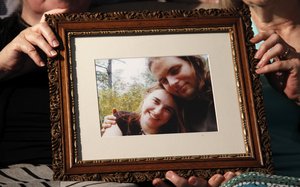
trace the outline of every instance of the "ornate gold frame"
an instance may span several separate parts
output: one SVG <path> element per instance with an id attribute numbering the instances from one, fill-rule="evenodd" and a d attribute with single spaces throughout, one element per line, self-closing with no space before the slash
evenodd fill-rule
<path id="1" fill-rule="evenodd" d="M 266 173 L 272 173 L 271 152 L 259 77 L 254 71 L 256 63 L 254 56 L 256 49 L 250 41 L 253 35 L 248 7 L 237 9 L 216 9 L 185 11 L 178 10 L 150 12 L 151 11 L 134 12 L 92 13 L 47 15 L 46 20 L 61 40 L 63 47 L 58 50 L 60 58 L 48 60 L 50 95 L 51 122 L 54 180 L 98 180 L 122 182 L 138 182 L 150 180 L 156 177 L 163 177 L 166 170 L 174 170 L 183 176 L 200 175 L 207 178 L 216 173 L 223 173 L 228 170 L 253 171 L 260 171 Z M 78 151 L 77 132 L 78 128 L 75 101 L 76 91 L 73 85 L 77 82 L 72 77 L 73 70 L 71 53 L 73 47 L 70 42 L 74 37 L 89 36 L 112 36 L 141 35 L 183 33 L 216 33 L 219 32 L 228 32 L 231 38 L 232 55 L 234 60 L 235 77 L 237 89 L 240 97 L 239 101 L 246 154 L 204 155 L 180 157 L 148 158 L 142 159 L 138 158 L 113 160 L 93 160 L 87 161 L 81 160 Z"/>

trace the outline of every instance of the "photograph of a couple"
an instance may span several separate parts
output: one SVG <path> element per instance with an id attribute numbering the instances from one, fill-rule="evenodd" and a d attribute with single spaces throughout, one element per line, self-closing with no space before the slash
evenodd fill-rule
<path id="1" fill-rule="evenodd" d="M 101 137 L 160 134 L 177 133 L 202 132 L 214 132 L 218 130 L 209 67 L 209 57 L 206 53 L 199 55 L 177 56 L 166 56 L 135 58 L 113 59 L 95 59 L 95 65 L 98 99 Z"/>

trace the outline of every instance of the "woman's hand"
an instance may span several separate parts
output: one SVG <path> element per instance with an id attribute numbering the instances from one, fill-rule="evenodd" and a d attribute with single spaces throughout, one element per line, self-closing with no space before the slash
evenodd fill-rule
<path id="1" fill-rule="evenodd" d="M 41 22 L 20 32 L 13 40 L 2 49 L 0 53 L 0 66 L 1 78 L 15 74 L 14 76 L 31 70 L 35 67 L 34 64 L 39 67 L 45 66 L 45 62 L 41 55 L 47 54 L 45 56 L 51 57 L 55 57 L 57 54 L 55 48 L 59 46 L 59 42 L 49 26 L 43 19 Z M 51 13 L 65 12 L 65 9 L 56 9 L 56 11 L 51 11 Z M 34 63 L 33 65 L 32 60 Z"/>
<path id="2" fill-rule="evenodd" d="M 123 134 L 121 130 L 117 124 L 116 119 L 117 118 L 113 115 L 109 115 L 104 117 L 104 121 L 102 125 L 101 126 L 101 133 L 102 135 L 107 137 L 108 136 L 122 136 Z M 115 107 L 112 111 L 113 114 L 117 113 L 117 109 L 116 111 Z"/>
<path id="3" fill-rule="evenodd" d="M 166 179 L 172 183 L 173 184 L 168 184 L 168 183 L 161 179 L 157 178 L 152 181 L 152 184 L 157 187 L 170 187 L 174 186 L 179 187 L 215 187 L 219 186 L 224 183 L 236 176 L 240 174 L 239 172 L 226 172 L 224 175 L 218 174 L 213 175 L 207 182 L 204 178 L 198 177 L 193 176 L 187 179 L 184 178 L 179 176 L 174 172 L 172 171 L 168 171 L 165 175 Z"/>
<path id="4" fill-rule="evenodd" d="M 272 31 L 268 32 L 261 32 L 251 39 L 251 42 L 258 43 L 264 41 L 259 48 L 256 54 L 255 53 L 255 58 L 260 60 L 257 65 L 256 73 L 261 74 L 266 74 L 269 76 L 275 87 L 281 91 L 283 91 L 288 98 L 295 101 L 300 106 L 300 54 L 296 52 L 294 48 L 286 43 L 278 34 Z M 273 60 L 272 64 L 269 62 Z"/>
<path id="5" fill-rule="evenodd" d="M 113 126 L 111 125 L 116 125 L 116 117 L 113 115 L 109 115 L 104 117 L 104 121 L 101 126 L 101 133 L 104 133 L 108 127 L 109 128 Z"/>

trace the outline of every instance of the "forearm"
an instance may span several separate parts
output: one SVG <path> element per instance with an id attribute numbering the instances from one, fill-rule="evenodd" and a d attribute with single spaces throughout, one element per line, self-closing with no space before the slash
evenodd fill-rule
<path id="1" fill-rule="evenodd" d="M 0 51 L 0 81 L 7 79 L 13 74 L 13 70 L 12 68 L 8 66 L 9 61 L 7 57 L 7 52 L 4 47 L 4 49 Z"/>
<path id="2" fill-rule="evenodd" d="M 4 81 L 24 74 L 28 72 L 33 71 L 37 66 L 27 57 L 24 58 L 25 54 L 21 56 L 20 60 L 15 58 L 11 58 L 10 54 L 14 53 L 10 51 L 5 48 L 4 49 L 0 51 L 0 81 Z"/>

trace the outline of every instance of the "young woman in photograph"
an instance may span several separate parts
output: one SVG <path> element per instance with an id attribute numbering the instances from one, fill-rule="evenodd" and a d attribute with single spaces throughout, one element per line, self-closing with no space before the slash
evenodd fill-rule
<path id="1" fill-rule="evenodd" d="M 122 111 L 118 111 L 114 110 L 112 115 L 106 116 L 104 122 L 104 126 L 112 122 L 117 124 L 113 125 L 109 128 L 105 129 L 103 136 L 115 136 L 138 135 L 158 134 L 171 133 L 177 133 L 181 131 L 181 119 L 179 116 L 179 108 L 173 96 L 164 89 L 158 85 L 149 88 L 146 92 L 143 100 L 140 106 L 140 113 L 135 113 Z"/>

